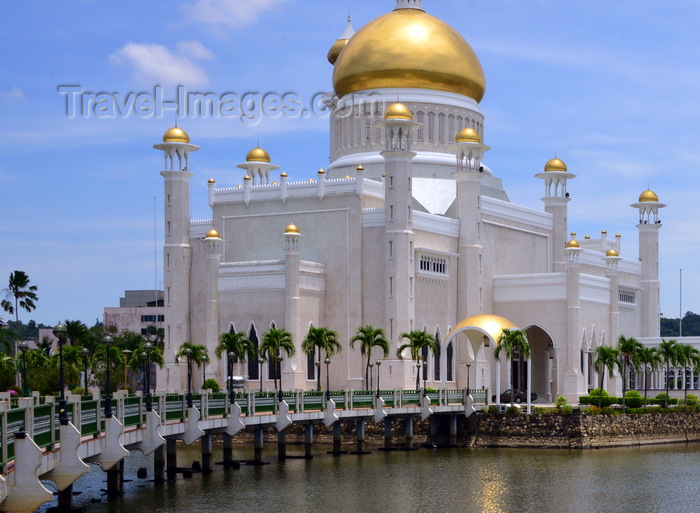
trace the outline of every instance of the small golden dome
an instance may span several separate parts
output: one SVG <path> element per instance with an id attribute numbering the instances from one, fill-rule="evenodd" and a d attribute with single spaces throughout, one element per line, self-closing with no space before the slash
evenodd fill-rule
<path id="1" fill-rule="evenodd" d="M 601 234 L 606 234 L 608 233 L 607 230 L 603 230 L 602 229 Z"/>
<path id="2" fill-rule="evenodd" d="M 288 177 L 288 174 L 286 172 L 282 172 L 281 174 L 280 172 L 280 177 L 283 178 Z"/>
<path id="3" fill-rule="evenodd" d="M 357 166 L 356 170 L 359 171 L 364 171 L 364 168 L 361 164 Z"/>
<path id="4" fill-rule="evenodd" d="M 250 181 L 251 179 L 252 178 L 248 175 L 247 174 L 244 178 L 244 181 Z"/>
<path id="5" fill-rule="evenodd" d="M 639 202 L 656 202 L 660 201 L 656 193 L 649 189 L 649 190 L 644 191 L 639 197 Z"/>
<path id="6" fill-rule="evenodd" d="M 483 98 L 486 82 L 482 66 L 473 50 L 461 35 L 446 23 L 420 9 L 401 8 L 386 14 L 372 21 L 359 30 L 344 47 L 335 64 L 333 83 L 336 94 L 341 98 L 348 94 L 371 89 L 394 88 L 411 88 L 446 91 L 470 97 L 478 102 Z"/>
<path id="7" fill-rule="evenodd" d="M 277 181 L 273 181 L 272 184 L 273 185 L 278 185 L 278 182 Z"/>
<path id="8" fill-rule="evenodd" d="M 585 238 L 586 240 L 590 240 L 591 239 L 590 235 L 586 235 Z"/>
<path id="9" fill-rule="evenodd" d="M 188 134 L 182 129 L 176 126 L 174 126 L 166 131 L 163 136 L 163 142 L 188 143 L 190 143 L 190 139 Z"/>
<path id="10" fill-rule="evenodd" d="M 343 33 L 334 43 L 328 51 L 327 58 L 331 65 L 335 65 L 336 62 L 340 54 L 345 47 L 348 43 L 350 39 L 354 36 L 355 32 L 352 26 L 351 19 L 348 15 L 347 25 Z"/>
<path id="11" fill-rule="evenodd" d="M 300 232 L 297 226 L 293 224 L 289 224 L 285 229 L 285 234 L 300 234 Z"/>
<path id="12" fill-rule="evenodd" d="M 606 253 L 606 257 L 617 257 L 619 256 L 618 252 L 614 249 L 609 249 Z"/>
<path id="13" fill-rule="evenodd" d="M 221 238 L 219 233 L 217 230 L 213 229 L 209 231 L 208 231 L 205 237 L 205 239 L 219 239 Z"/>
<path id="14" fill-rule="evenodd" d="M 348 174 L 347 176 L 346 174 L 345 179 L 350 179 L 351 178 Z"/>
<path id="15" fill-rule="evenodd" d="M 614 236 L 617 238 L 620 238 L 621 236 L 622 235 L 618 233 Z"/>
<path id="16" fill-rule="evenodd" d="M 385 178 L 386 177 L 386 173 L 382 173 L 382 178 Z"/>
<path id="17" fill-rule="evenodd" d="M 266 151 L 259 147 L 257 147 L 248 152 L 246 156 L 246 162 L 258 162 L 271 163 L 270 155 Z"/>
<path id="18" fill-rule="evenodd" d="M 468 127 L 461 130 L 457 135 L 455 139 L 455 143 L 463 143 L 467 142 L 472 143 L 481 143 L 481 138 L 476 130 L 470 127 Z"/>
<path id="19" fill-rule="evenodd" d="M 568 169 L 565 163 L 561 159 L 554 157 L 556 158 L 551 159 L 545 164 L 544 171 L 547 172 L 555 171 L 558 172 L 567 172 Z"/>
<path id="20" fill-rule="evenodd" d="M 578 242 L 576 240 L 572 239 L 566 244 L 566 248 L 568 249 L 573 248 L 579 248 L 580 246 Z"/>
<path id="21" fill-rule="evenodd" d="M 240 189 L 244 187 L 240 184 L 239 183 L 236 187 L 236 189 Z"/>
<path id="22" fill-rule="evenodd" d="M 576 234 L 576 232 L 572 232 L 574 231 L 570 232 L 571 237 L 574 238 L 575 238 Z"/>
<path id="23" fill-rule="evenodd" d="M 321 169 L 319 169 L 318 172 L 319 175 L 325 174 L 325 170 Z"/>
<path id="24" fill-rule="evenodd" d="M 306 181 L 309 183 L 313 183 L 317 182 L 312 178 L 310 178 Z"/>
<path id="25" fill-rule="evenodd" d="M 388 107 L 385 112 L 384 118 L 387 120 L 407 120 L 411 121 L 413 118 L 413 113 L 404 104 L 397 102 Z"/>
<path id="26" fill-rule="evenodd" d="M 213 184 L 217 182 L 212 178 L 211 177 L 208 181 L 209 184 Z"/>

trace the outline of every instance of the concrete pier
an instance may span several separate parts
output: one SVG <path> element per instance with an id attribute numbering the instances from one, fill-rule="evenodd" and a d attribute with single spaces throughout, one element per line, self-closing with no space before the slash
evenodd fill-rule
<path id="1" fill-rule="evenodd" d="M 278 431 L 278 461 L 283 461 L 287 459 L 287 452 L 286 433 L 287 435 L 286 428 L 282 430 Z"/>

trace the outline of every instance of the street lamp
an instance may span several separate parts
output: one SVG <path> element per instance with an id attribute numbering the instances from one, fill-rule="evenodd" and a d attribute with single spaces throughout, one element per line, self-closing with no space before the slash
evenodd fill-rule
<path id="1" fill-rule="evenodd" d="M 151 412 L 152 408 L 152 399 L 150 381 L 151 370 L 150 365 L 150 354 L 155 346 L 150 342 L 146 342 L 144 345 L 144 351 L 146 354 L 146 374 L 145 378 L 146 396 L 146 410 Z"/>
<path id="2" fill-rule="evenodd" d="M 228 370 L 229 396 L 229 400 L 230 404 L 235 404 L 235 398 L 233 388 L 233 369 L 235 354 L 233 351 L 228 351 Z"/>
<path id="3" fill-rule="evenodd" d="M 128 390 L 127 375 L 129 358 L 132 353 L 132 351 L 127 349 L 121 350 L 124 357 L 124 390 Z"/>
<path id="4" fill-rule="evenodd" d="M 278 398 L 280 402 L 283 400 L 283 391 L 282 380 L 282 367 L 281 362 L 283 361 L 283 357 L 282 356 L 278 356 L 276 360 L 276 367 L 275 372 L 280 375 L 279 376 L 279 385 Z"/>
<path id="5" fill-rule="evenodd" d="M 470 372 L 471 362 L 467 362 L 466 365 L 467 372 L 466 389 L 466 395 L 469 396 L 470 394 Z"/>
<path id="6" fill-rule="evenodd" d="M 317 380 L 317 391 L 321 391 L 321 385 L 320 368 L 321 362 L 317 360 L 314 363 L 314 364 L 316 368 Z"/>
<path id="7" fill-rule="evenodd" d="M 208 361 L 209 360 L 207 355 L 203 355 L 201 359 L 203 367 L 203 383 L 202 388 L 203 390 L 206 382 L 206 365 Z"/>
<path id="8" fill-rule="evenodd" d="M 326 398 L 328 399 L 330 398 L 329 377 L 329 370 L 330 358 L 327 356 L 324 360 L 324 362 L 326 366 Z"/>
<path id="9" fill-rule="evenodd" d="M 373 370 L 374 364 L 371 362 L 369 362 L 368 365 L 370 373 L 370 378 L 369 389 L 370 391 L 373 387 Z"/>
<path id="10" fill-rule="evenodd" d="M 63 357 L 63 347 L 64 339 L 67 334 L 67 330 L 66 326 L 59 322 L 53 329 L 53 333 L 58 340 L 59 349 L 60 381 L 59 421 L 61 425 L 68 425 L 68 417 L 66 408 L 64 372 Z"/>
<path id="11" fill-rule="evenodd" d="M 377 360 L 376 364 L 377 368 L 377 390 L 376 395 L 378 399 L 380 396 L 380 367 L 382 363 L 381 360 Z"/>
<path id="12" fill-rule="evenodd" d="M 192 397 L 191 390 L 191 360 L 192 350 L 189 348 L 185 348 L 182 353 L 186 356 L 187 362 L 187 407 L 189 408 L 193 407 Z"/>
<path id="13" fill-rule="evenodd" d="M 147 363 L 148 355 L 145 350 L 140 353 L 140 357 L 142 362 L 142 396 L 145 397 L 147 388 L 146 383 Z"/>
<path id="14" fill-rule="evenodd" d="M 106 358 L 106 387 L 105 408 L 104 413 L 106 418 L 112 418 L 111 395 L 111 384 L 110 380 L 111 376 L 110 349 L 114 341 L 112 337 L 108 335 L 102 338 L 102 342 L 105 346 Z"/>
<path id="15" fill-rule="evenodd" d="M 18 348 L 22 355 L 22 386 L 24 397 L 28 397 L 29 393 L 27 383 L 27 367 L 26 354 L 28 350 L 28 343 L 25 341 L 23 341 L 18 344 Z"/>
<path id="16" fill-rule="evenodd" d="M 427 396 L 427 374 L 428 364 L 427 360 L 428 359 L 424 360 L 422 364 L 423 366 L 423 371 L 424 391 L 424 396 Z"/>
<path id="17" fill-rule="evenodd" d="M 258 360 L 260 371 L 260 392 L 264 391 L 263 390 L 263 363 L 266 361 L 261 357 L 259 357 Z"/>
<path id="18" fill-rule="evenodd" d="M 90 354 L 90 351 L 86 348 L 84 347 L 81 351 L 81 356 L 83 357 L 84 369 L 84 386 L 85 394 L 89 393 L 88 392 L 88 358 Z"/>

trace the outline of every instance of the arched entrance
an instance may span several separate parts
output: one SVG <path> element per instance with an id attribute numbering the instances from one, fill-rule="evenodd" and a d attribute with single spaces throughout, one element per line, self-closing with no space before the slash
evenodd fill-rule
<path id="1" fill-rule="evenodd" d="M 532 392 L 537 393 L 538 398 L 550 403 L 558 390 L 558 370 L 556 348 L 550 335 L 541 327 L 537 325 L 531 325 L 524 329 L 531 347 L 532 360 L 531 369 L 532 377 L 531 375 Z"/>

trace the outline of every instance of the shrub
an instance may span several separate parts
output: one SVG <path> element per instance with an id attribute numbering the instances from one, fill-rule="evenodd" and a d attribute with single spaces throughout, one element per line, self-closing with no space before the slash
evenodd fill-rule
<path id="1" fill-rule="evenodd" d="M 609 396 L 608 392 L 599 388 L 595 388 L 590 392 L 590 396 L 596 396 L 596 397 L 601 395 L 604 397 Z"/>
<path id="2" fill-rule="evenodd" d="M 218 383 L 215 379 L 210 378 L 205 381 L 203 385 L 203 389 L 207 390 L 211 390 L 215 392 L 217 392 L 221 389 Z"/>
<path id="3" fill-rule="evenodd" d="M 498 410 L 497 406 L 493 405 L 492 405 L 488 407 L 487 413 L 489 414 L 496 415 L 499 413 Z"/>
<path id="4" fill-rule="evenodd" d="M 510 405 L 506 410 L 506 414 L 519 414 L 521 413 L 521 409 L 519 406 L 515 405 Z"/>
<path id="5" fill-rule="evenodd" d="M 538 414 L 548 414 L 552 413 L 550 409 L 543 407 L 534 407 L 533 409 L 533 413 Z"/>
<path id="6" fill-rule="evenodd" d="M 675 408 L 676 413 L 677 412 L 686 413 L 691 413 L 696 411 L 696 407 L 694 406 L 684 405 L 680 405 Z"/>
<path id="7" fill-rule="evenodd" d="M 591 406 L 583 411 L 585 413 L 593 415 L 597 415 L 602 414 L 602 409 L 597 407 L 598 406 Z"/>
<path id="8" fill-rule="evenodd" d="M 692 394 L 688 394 L 686 404 L 692 406 L 696 405 L 698 403 L 698 399 L 696 395 Z"/>
<path id="9" fill-rule="evenodd" d="M 601 395 L 580 396 L 578 401 L 582 404 L 587 404 L 597 406 L 599 403 L 602 407 L 606 407 L 620 402 L 620 399 L 615 397 L 609 396 L 606 391 Z"/>
<path id="10" fill-rule="evenodd" d="M 573 413 L 573 409 L 571 405 L 566 405 L 565 403 L 560 409 L 560 413 L 564 415 L 570 415 Z"/>
<path id="11" fill-rule="evenodd" d="M 565 396 L 557 396 L 555 403 L 556 408 L 560 408 L 566 405 L 567 405 L 568 401 Z"/>
<path id="12" fill-rule="evenodd" d="M 635 390 L 628 390 L 625 395 L 625 403 L 626 407 L 633 408 L 638 408 L 642 406 L 643 402 L 643 398 L 640 393 Z"/>
<path id="13" fill-rule="evenodd" d="M 602 409 L 602 414 L 611 415 L 616 414 L 616 410 L 610 407 L 605 407 L 603 408 Z"/>
<path id="14" fill-rule="evenodd" d="M 669 397 L 665 393 L 659 393 L 654 399 L 652 402 L 661 406 L 663 406 L 666 402 L 666 398 L 668 397 L 667 404 L 670 405 L 674 405 L 678 404 L 678 399 Z"/>

